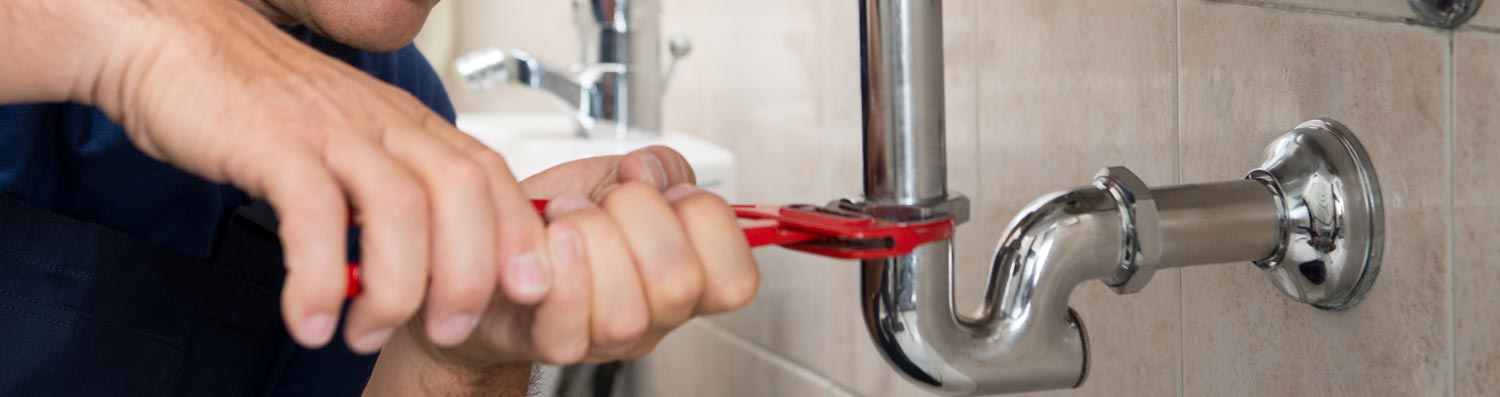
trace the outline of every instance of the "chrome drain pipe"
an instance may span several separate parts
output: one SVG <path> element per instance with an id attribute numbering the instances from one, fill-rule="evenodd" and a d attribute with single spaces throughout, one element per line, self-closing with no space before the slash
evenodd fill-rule
<path id="1" fill-rule="evenodd" d="M 1383 236 L 1380 190 L 1367 154 L 1347 128 L 1331 120 L 1312 120 L 1279 138 L 1266 150 L 1263 162 L 1245 180 L 1151 188 L 1123 167 L 1106 168 L 1091 185 L 1043 196 L 1014 219 L 996 250 L 977 318 L 958 314 L 953 291 L 953 241 L 930 243 L 905 256 L 863 262 L 861 281 L 863 313 L 868 332 L 889 364 L 910 381 L 948 395 L 973 395 L 1075 387 L 1085 380 L 1089 361 L 1087 332 L 1067 301 L 1078 284 L 1099 279 L 1121 295 L 1141 290 L 1157 269 L 1214 263 L 1253 262 L 1279 290 L 1296 300 L 1333 311 L 1356 305 L 1377 276 Z M 865 201 L 852 206 L 884 220 L 917 220 L 951 216 L 965 220 L 969 201 L 947 191 L 944 122 L 941 0 L 860 0 L 864 143 Z"/>

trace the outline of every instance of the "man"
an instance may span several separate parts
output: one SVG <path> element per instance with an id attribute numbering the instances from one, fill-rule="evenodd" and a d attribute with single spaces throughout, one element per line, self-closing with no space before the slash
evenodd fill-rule
<path id="1" fill-rule="evenodd" d="M 730 310 L 746 304 L 756 290 L 757 269 L 730 209 L 721 199 L 692 187 L 693 173 L 679 154 L 663 148 L 570 163 L 517 183 L 498 155 L 452 127 L 453 111 L 431 68 L 409 44 L 436 0 L 5 0 L 0 9 L 0 105 L 0 154 L 0 368 L 0 395 L 353 395 L 499 395 L 524 393 L 531 362 L 572 363 L 637 357 L 650 351 L 665 334 L 694 316 Z M 350 218 L 357 219 L 363 293 L 345 304 L 345 250 Z M 275 225 L 284 253 L 284 274 L 274 249 L 256 245 L 256 225 Z M 271 204 L 273 219 L 235 208 L 250 202 Z M 552 198 L 543 220 L 530 205 L 528 197 Z M 343 352 L 381 353 L 377 360 Z"/>

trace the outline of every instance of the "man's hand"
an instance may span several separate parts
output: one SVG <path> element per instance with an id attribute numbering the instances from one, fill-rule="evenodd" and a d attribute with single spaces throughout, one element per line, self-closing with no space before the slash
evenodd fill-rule
<path id="1" fill-rule="evenodd" d="M 746 305 L 758 289 L 758 269 L 731 207 L 719 197 L 695 188 L 692 170 L 677 152 L 654 146 L 625 155 L 581 160 L 552 168 L 521 183 L 530 196 L 552 199 L 546 211 L 548 240 L 554 263 L 552 292 L 539 306 L 522 306 L 497 297 L 472 338 L 457 347 L 443 348 L 424 343 L 419 325 L 410 328 L 411 334 L 399 335 L 381 357 L 369 390 L 400 394 L 453 392 L 465 388 L 484 394 L 489 379 L 508 372 L 495 371 L 519 362 L 538 361 L 561 364 L 635 358 L 650 352 L 667 333 L 693 317 L 724 312 Z M 455 389 L 410 389 L 422 385 Z"/>
<path id="2" fill-rule="evenodd" d="M 549 293 L 553 273 L 544 226 L 500 156 L 459 131 L 407 93 L 298 42 L 239 0 L 87 0 L 12 0 L 0 5 L 0 87 L 0 101 L 73 101 L 97 106 L 126 128 L 132 142 L 148 155 L 215 182 L 229 183 L 270 202 L 279 215 L 288 276 L 282 297 L 285 320 L 298 343 L 315 348 L 331 339 L 344 300 L 346 228 L 351 207 L 361 223 L 363 294 L 354 300 L 345 323 L 345 335 L 354 351 L 373 352 L 421 309 L 425 334 L 437 345 L 454 345 L 467 338 L 494 296 L 521 306 L 536 304 Z"/>

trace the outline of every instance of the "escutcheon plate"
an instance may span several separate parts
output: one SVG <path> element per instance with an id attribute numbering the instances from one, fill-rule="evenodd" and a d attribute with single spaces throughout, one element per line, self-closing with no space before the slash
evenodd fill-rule
<path id="1" fill-rule="evenodd" d="M 1304 122 L 1266 147 L 1260 166 L 1246 177 L 1264 182 L 1279 193 L 1283 207 L 1283 245 L 1276 256 L 1256 263 L 1274 286 L 1293 299 L 1327 310 L 1345 310 L 1358 304 L 1370 288 L 1378 274 L 1384 242 L 1384 219 L 1379 184 L 1368 154 L 1348 128 L 1333 120 L 1318 119 Z"/>

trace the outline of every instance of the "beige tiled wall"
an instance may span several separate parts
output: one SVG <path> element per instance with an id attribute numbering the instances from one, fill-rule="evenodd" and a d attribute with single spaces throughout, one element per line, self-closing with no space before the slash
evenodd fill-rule
<path id="1" fill-rule="evenodd" d="M 1089 380 L 1082 388 L 1040 395 L 1219 396 L 1500 395 L 1500 262 L 1500 142 L 1500 29 L 1500 5 L 1482 11 L 1471 26 L 1451 31 L 1400 23 L 1412 16 L 1405 0 L 945 0 L 945 40 L 951 184 L 974 199 L 974 221 L 960 230 L 960 302 L 976 302 L 986 259 L 1008 219 L 1030 200 L 1046 192 L 1085 183 L 1101 166 L 1126 165 L 1154 185 L 1239 178 L 1255 163 L 1264 143 L 1305 119 L 1330 116 L 1350 126 L 1370 150 L 1385 190 L 1387 241 L 1383 271 L 1367 299 L 1353 311 L 1332 313 L 1289 302 L 1246 263 L 1164 271 L 1140 295 L 1118 296 L 1093 283 L 1076 292 L 1072 303 L 1088 323 L 1095 353 Z M 691 35 L 696 52 L 684 63 L 666 98 L 669 128 L 701 135 L 732 149 L 740 156 L 740 200 L 758 202 L 818 202 L 859 191 L 859 104 L 856 2 L 851 0 L 664 0 L 663 33 Z M 885 366 L 864 333 L 858 311 L 855 265 L 765 249 L 758 253 L 765 279 L 757 301 L 741 312 L 693 322 L 636 366 L 628 386 L 639 395 L 779 396 L 924 395 Z M 577 52 L 566 1 L 468 0 L 456 3 L 456 50 L 498 45 L 528 48 L 545 59 L 572 60 Z M 478 98 L 456 95 L 463 110 L 537 111 L 551 108 L 544 98 L 519 90 Z"/>
<path id="2" fill-rule="evenodd" d="M 1455 374 L 1458 395 L 1493 395 L 1500 386 L 1500 322 L 1500 294 L 1495 291 L 1494 282 L 1500 279 L 1500 269 L 1495 258 L 1500 258 L 1500 204 L 1495 198 L 1500 196 L 1500 126 L 1500 35 L 1492 33 L 1461 32 L 1454 37 L 1454 77 L 1453 84 L 1454 129 L 1452 137 L 1453 207 L 1453 257 L 1452 261 L 1454 314 Z"/>

